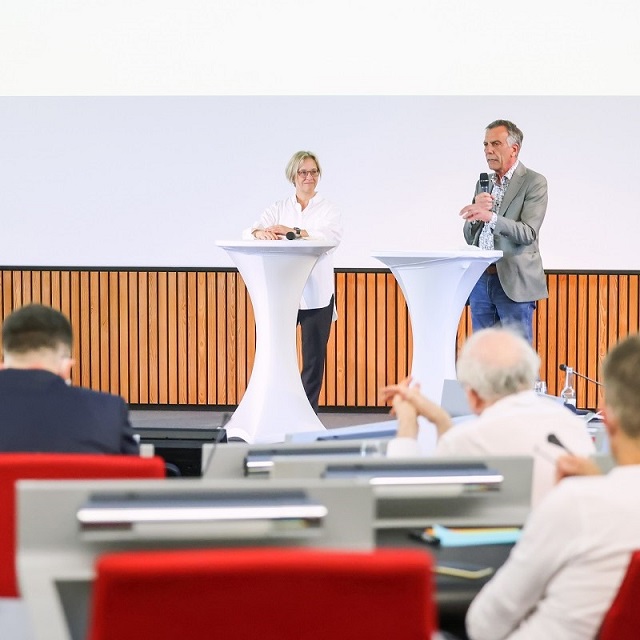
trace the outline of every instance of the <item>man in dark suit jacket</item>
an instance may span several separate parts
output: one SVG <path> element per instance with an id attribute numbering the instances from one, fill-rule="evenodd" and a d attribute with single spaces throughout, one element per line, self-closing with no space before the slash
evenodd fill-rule
<path id="1" fill-rule="evenodd" d="M 547 183 L 545 177 L 525 167 L 518 159 L 523 135 L 516 125 L 506 120 L 497 120 L 488 125 L 485 135 L 484 148 L 488 166 L 494 172 L 489 177 L 489 193 L 484 193 L 477 182 L 473 204 L 464 207 L 460 213 L 464 220 L 464 236 L 467 243 L 485 249 L 503 250 L 503 256 L 495 265 L 491 265 L 480 278 L 469 297 L 474 331 L 499 324 L 516 326 L 531 343 L 532 339 L 532 322 L 535 301 L 548 296 L 546 281 L 538 246 L 540 228 L 545 217 L 547 204 Z"/>
<path id="2" fill-rule="evenodd" d="M 4 360 L 0 374 L 0 452 L 60 452 L 126 454 L 138 454 L 138 449 L 129 420 L 127 406 L 121 397 L 77 387 L 70 386 L 72 332 L 70 324 L 66 317 L 54 309 L 35 303 L 16 310 L 6 318 L 2 331 Z"/>

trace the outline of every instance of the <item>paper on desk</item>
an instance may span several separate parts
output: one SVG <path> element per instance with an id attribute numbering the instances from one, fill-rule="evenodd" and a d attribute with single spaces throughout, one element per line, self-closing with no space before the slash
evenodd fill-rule
<path id="1" fill-rule="evenodd" d="M 514 544 L 519 538 L 522 531 L 518 528 L 472 528 L 464 529 L 458 528 L 452 529 L 439 525 L 434 525 L 432 528 L 433 535 L 440 540 L 440 545 L 446 547 L 487 545 L 494 544 Z"/>

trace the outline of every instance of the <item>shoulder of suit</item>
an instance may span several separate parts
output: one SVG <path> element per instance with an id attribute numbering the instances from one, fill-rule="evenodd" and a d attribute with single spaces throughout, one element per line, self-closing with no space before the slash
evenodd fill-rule
<path id="1" fill-rule="evenodd" d="M 124 400 L 121 396 L 102 391 L 99 391 L 80 386 L 72 386 L 68 389 L 85 398 L 90 400 L 92 399 L 107 403 L 111 402 L 116 403 L 124 403 Z"/>
<path id="2" fill-rule="evenodd" d="M 546 178 L 540 173 L 528 168 L 520 161 L 516 170 L 516 174 L 524 176 L 531 180 L 536 180 L 540 179 L 546 182 Z"/>

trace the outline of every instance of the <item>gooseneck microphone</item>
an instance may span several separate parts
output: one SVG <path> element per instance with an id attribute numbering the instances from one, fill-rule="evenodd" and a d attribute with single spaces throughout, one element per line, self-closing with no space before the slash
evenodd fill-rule
<path id="1" fill-rule="evenodd" d="M 547 441 L 551 444 L 555 445 L 565 450 L 568 454 L 573 455 L 574 455 L 572 451 L 561 442 L 555 434 L 551 433 L 547 435 Z"/>
<path id="2" fill-rule="evenodd" d="M 489 177 L 487 173 L 480 173 L 479 180 L 480 188 L 481 192 L 488 193 L 489 193 Z"/>
<path id="3" fill-rule="evenodd" d="M 599 386 L 603 386 L 603 383 L 600 382 L 580 373 L 574 369 L 572 370 L 574 374 L 575 375 L 595 384 Z M 561 364 L 560 363 L 559 368 L 563 372 L 567 370 L 567 365 L 565 364 Z"/>

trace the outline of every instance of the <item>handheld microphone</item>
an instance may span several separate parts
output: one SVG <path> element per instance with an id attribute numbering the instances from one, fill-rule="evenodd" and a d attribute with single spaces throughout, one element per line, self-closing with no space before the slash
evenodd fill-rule
<path id="1" fill-rule="evenodd" d="M 489 177 L 487 173 L 480 173 L 479 181 L 480 187 L 481 192 L 488 193 L 489 193 Z"/>
<path id="2" fill-rule="evenodd" d="M 294 240 L 296 239 L 296 235 L 295 232 L 291 231 L 290 231 L 286 233 L 285 237 L 289 240 Z"/>
<path id="3" fill-rule="evenodd" d="M 595 384 L 599 386 L 603 386 L 603 383 L 600 382 L 589 377 L 578 372 L 574 369 L 573 371 L 574 375 L 575 375 Z M 567 365 L 565 364 L 560 364 L 558 368 L 562 371 L 566 371 L 567 369 Z"/>

